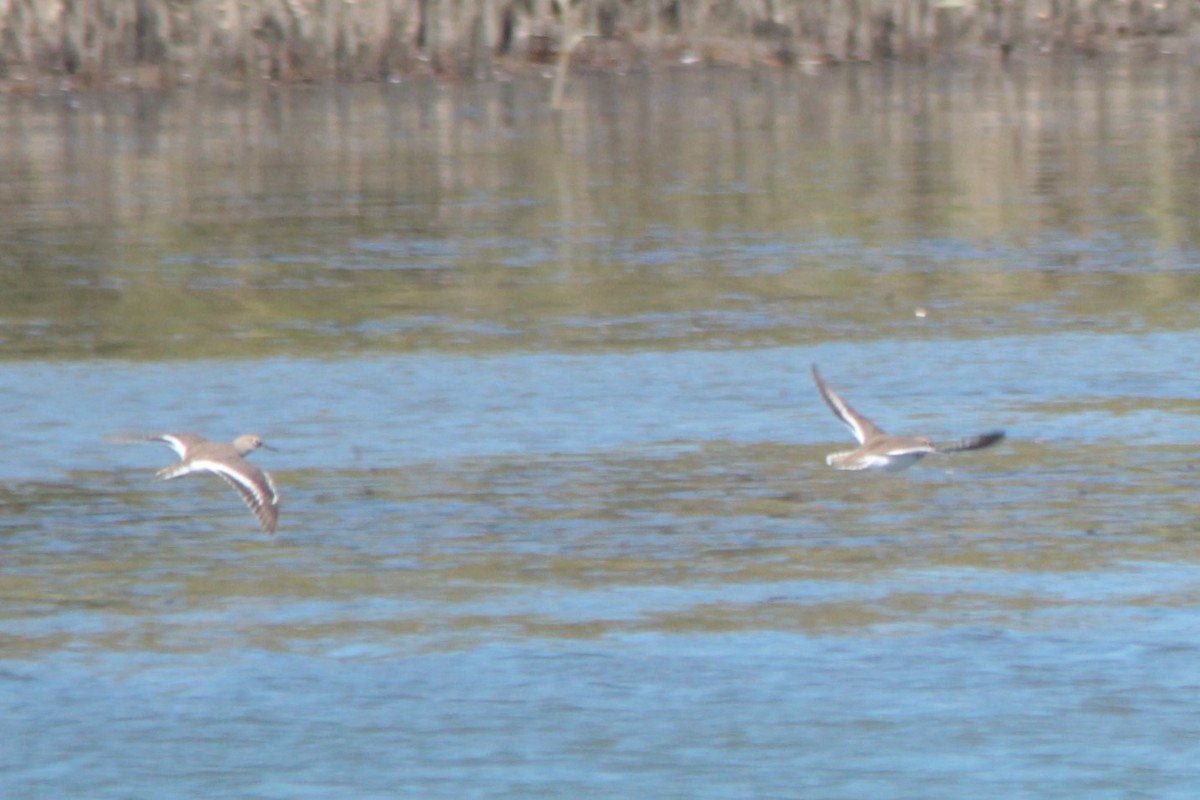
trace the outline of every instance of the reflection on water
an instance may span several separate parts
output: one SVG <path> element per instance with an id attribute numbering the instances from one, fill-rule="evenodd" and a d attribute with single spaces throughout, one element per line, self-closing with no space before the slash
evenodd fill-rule
<path id="1" fill-rule="evenodd" d="M 1122 796 L 1193 797 L 1200 773 L 1177 749 L 1190 730 L 1198 574 L 1193 415 L 1198 405 L 1191 74 L 1078 71 L 973 75 L 842 70 L 817 76 L 714 74 L 580 81 L 562 118 L 546 112 L 540 84 L 314 89 L 251 97 L 122 94 L 8 99 L 0 201 L 0 405 L 7 417 L 0 520 L 0 793 L 6 797 L 163 795 L 429 797 L 687 796 L 691 797 L 1086 796 L 1100 784 Z M 284 503 L 278 539 L 264 538 L 229 488 L 214 478 L 153 482 L 166 450 L 109 446 L 106 433 L 193 429 L 219 438 L 254 429 L 281 449 L 254 458 L 277 478 Z M 824 467 L 824 455 L 849 443 L 806 375 L 814 360 L 884 428 L 943 436 L 1004 426 L 1011 439 L 993 450 L 925 461 L 900 475 L 848 475 Z"/>
<path id="2" fill-rule="evenodd" d="M 1099 70 L 966 75 L 846 70 L 817 76 L 723 74 L 661 76 L 638 86 L 614 78 L 582 82 L 561 119 L 544 109 L 544 85 L 522 83 L 446 89 L 418 85 L 299 91 L 251 97 L 122 94 L 8 99 L 0 206 L 4 211 L 0 341 L 10 357 L 213 357 L 372 351 L 640 348 L 790 344 L 908 333 L 914 306 L 931 306 L 924 330 L 938 336 L 989 335 L 1081 325 L 1109 330 L 1136 326 L 1177 327 L 1194 306 L 1200 280 L 1194 267 L 1193 75 L 1157 72 L 1136 78 Z"/>

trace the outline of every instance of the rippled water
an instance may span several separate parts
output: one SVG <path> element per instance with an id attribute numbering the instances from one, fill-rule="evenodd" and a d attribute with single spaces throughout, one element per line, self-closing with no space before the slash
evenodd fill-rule
<path id="1" fill-rule="evenodd" d="M 0 200 L 0 400 L 7 421 L 0 475 L 0 793 L 5 797 L 1021 797 L 1194 797 L 1200 782 L 1192 751 L 1200 575 L 1194 446 L 1199 350 L 1193 76 L 1164 69 L 1078 68 L 1027 74 L 837 71 L 816 76 L 709 73 L 575 81 L 561 119 L 544 108 L 544 85 L 408 86 L 211 96 L 97 95 L 7 99 Z M 218 479 L 151 480 L 175 456 L 162 445 L 111 445 L 111 433 L 189 429 L 224 438 L 252 429 L 280 449 L 252 456 L 277 479 L 285 506 L 273 541 Z M 992 450 L 929 459 L 898 475 L 857 475 L 828 470 L 823 457 L 850 442 L 810 385 L 809 363 L 885 429 L 952 437 L 1003 426 L 1011 438 Z"/>

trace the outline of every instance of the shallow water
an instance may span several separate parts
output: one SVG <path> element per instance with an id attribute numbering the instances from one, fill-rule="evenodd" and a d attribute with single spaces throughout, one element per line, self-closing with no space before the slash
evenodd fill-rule
<path id="1" fill-rule="evenodd" d="M 1032 74 L 836 71 L 815 76 L 706 73 L 575 81 L 561 119 L 544 109 L 544 84 L 307 90 L 244 96 L 87 95 L 8 99 L 0 197 L 0 406 L 7 416 L 0 524 L 0 793 L 5 797 L 83 796 L 394 797 L 1194 797 L 1200 780 L 1191 749 L 1200 569 L 1194 448 L 1200 342 L 1195 219 L 1193 75 L 1080 68 Z M 161 445 L 111 445 L 108 434 L 191 429 L 219 438 L 254 429 L 279 449 L 252 457 L 275 476 L 285 503 L 278 538 L 266 540 L 232 492 L 216 479 L 150 480 L 174 455 Z M 948 438 L 1002 426 L 1011 438 L 991 451 L 934 458 L 893 476 L 836 473 L 823 458 L 850 442 L 810 386 L 809 363 L 884 428 Z"/>

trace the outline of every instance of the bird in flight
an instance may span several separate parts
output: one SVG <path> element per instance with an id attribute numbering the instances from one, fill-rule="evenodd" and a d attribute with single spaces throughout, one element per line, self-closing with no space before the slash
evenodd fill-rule
<path id="1" fill-rule="evenodd" d="M 861 446 L 853 450 L 833 453 L 826 457 L 827 464 L 840 470 L 868 470 L 897 471 L 912 465 L 929 453 L 947 453 L 981 449 L 993 445 L 1005 437 L 1004 431 L 994 431 L 946 443 L 935 443 L 927 436 L 898 436 L 887 434 L 868 418 L 855 410 L 834 389 L 827 385 L 814 364 L 812 368 L 812 375 L 820 395 L 835 415 L 850 431 Z"/>

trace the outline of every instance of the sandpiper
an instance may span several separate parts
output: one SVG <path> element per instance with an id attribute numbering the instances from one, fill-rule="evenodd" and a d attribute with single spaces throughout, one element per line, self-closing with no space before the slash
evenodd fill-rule
<path id="1" fill-rule="evenodd" d="M 257 518 L 262 529 L 269 535 L 275 532 L 279 511 L 279 497 L 272 480 L 268 474 L 246 460 L 245 455 L 261 447 L 267 447 L 259 436 L 251 434 L 240 435 L 231 443 L 209 441 L 198 435 L 190 433 L 165 433 L 135 437 L 123 437 L 123 441 L 161 441 L 169 445 L 180 457 L 180 462 L 156 472 L 157 479 L 167 480 L 198 472 L 209 472 L 221 477 L 237 490 Z"/>
<path id="2" fill-rule="evenodd" d="M 855 410 L 835 391 L 824 382 L 814 363 L 812 374 L 818 390 L 830 409 L 851 432 L 861 446 L 854 450 L 829 454 L 826 459 L 828 465 L 844 470 L 856 470 L 875 469 L 887 471 L 895 471 L 909 467 L 928 453 L 945 453 L 979 449 L 992 445 L 1005 437 L 1004 431 L 994 431 L 944 444 L 935 444 L 926 436 L 895 436 L 887 434 L 866 417 Z"/>

